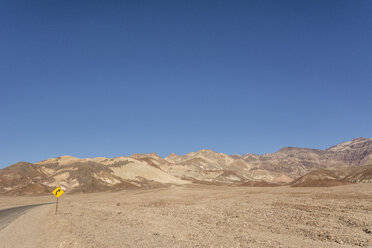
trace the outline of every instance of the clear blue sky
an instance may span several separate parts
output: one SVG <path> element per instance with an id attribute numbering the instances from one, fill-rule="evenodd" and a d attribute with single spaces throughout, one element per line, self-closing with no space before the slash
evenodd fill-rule
<path id="1" fill-rule="evenodd" d="M 0 168 L 19 161 L 36 162 L 47 158 L 65 155 L 84 157 L 104 156 L 110 157 L 152 152 L 165 156 L 172 152 L 183 154 L 201 149 L 210 149 L 230 154 L 274 152 L 284 146 L 323 148 L 358 137 L 372 137 L 372 1 L 368 0 L 248 1 L 152 1 L 65 1 L 15 1 L 0 1 Z"/>

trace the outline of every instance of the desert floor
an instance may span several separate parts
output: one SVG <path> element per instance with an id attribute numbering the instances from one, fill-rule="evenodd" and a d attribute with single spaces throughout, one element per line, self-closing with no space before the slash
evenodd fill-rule
<path id="1" fill-rule="evenodd" d="M 355 185 L 321 188 L 261 187 L 263 188 L 194 185 L 142 190 L 129 190 L 107 193 L 81 194 L 64 194 L 60 199 L 58 216 L 54 214 L 55 205 L 46 205 L 32 209 L 0 231 L 0 247 L 152 247 L 353 247 L 357 246 L 372 247 L 372 184 L 359 184 Z M 27 204 L 55 201 L 54 195 L 39 197 L 0 197 L 0 209 Z"/>

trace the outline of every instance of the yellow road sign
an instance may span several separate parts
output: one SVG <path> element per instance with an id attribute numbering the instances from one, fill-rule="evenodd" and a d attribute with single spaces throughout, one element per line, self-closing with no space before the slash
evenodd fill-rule
<path id="1" fill-rule="evenodd" d="M 59 198 L 64 192 L 60 187 L 57 187 L 53 192 L 52 191 L 53 195 L 55 195 L 55 197 Z"/>

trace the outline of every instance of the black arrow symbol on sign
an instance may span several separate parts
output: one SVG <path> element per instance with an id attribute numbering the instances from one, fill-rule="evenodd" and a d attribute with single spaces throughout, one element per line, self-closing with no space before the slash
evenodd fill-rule
<path id="1" fill-rule="evenodd" d="M 61 189 L 58 189 L 55 194 L 57 196 L 59 191 L 61 191 Z"/>

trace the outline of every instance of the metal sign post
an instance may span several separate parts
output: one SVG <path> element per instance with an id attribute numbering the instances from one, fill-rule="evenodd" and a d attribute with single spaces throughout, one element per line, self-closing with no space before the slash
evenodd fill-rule
<path id="1" fill-rule="evenodd" d="M 55 215 L 57 215 L 58 205 L 58 200 L 59 198 L 56 199 L 56 204 Z"/>

